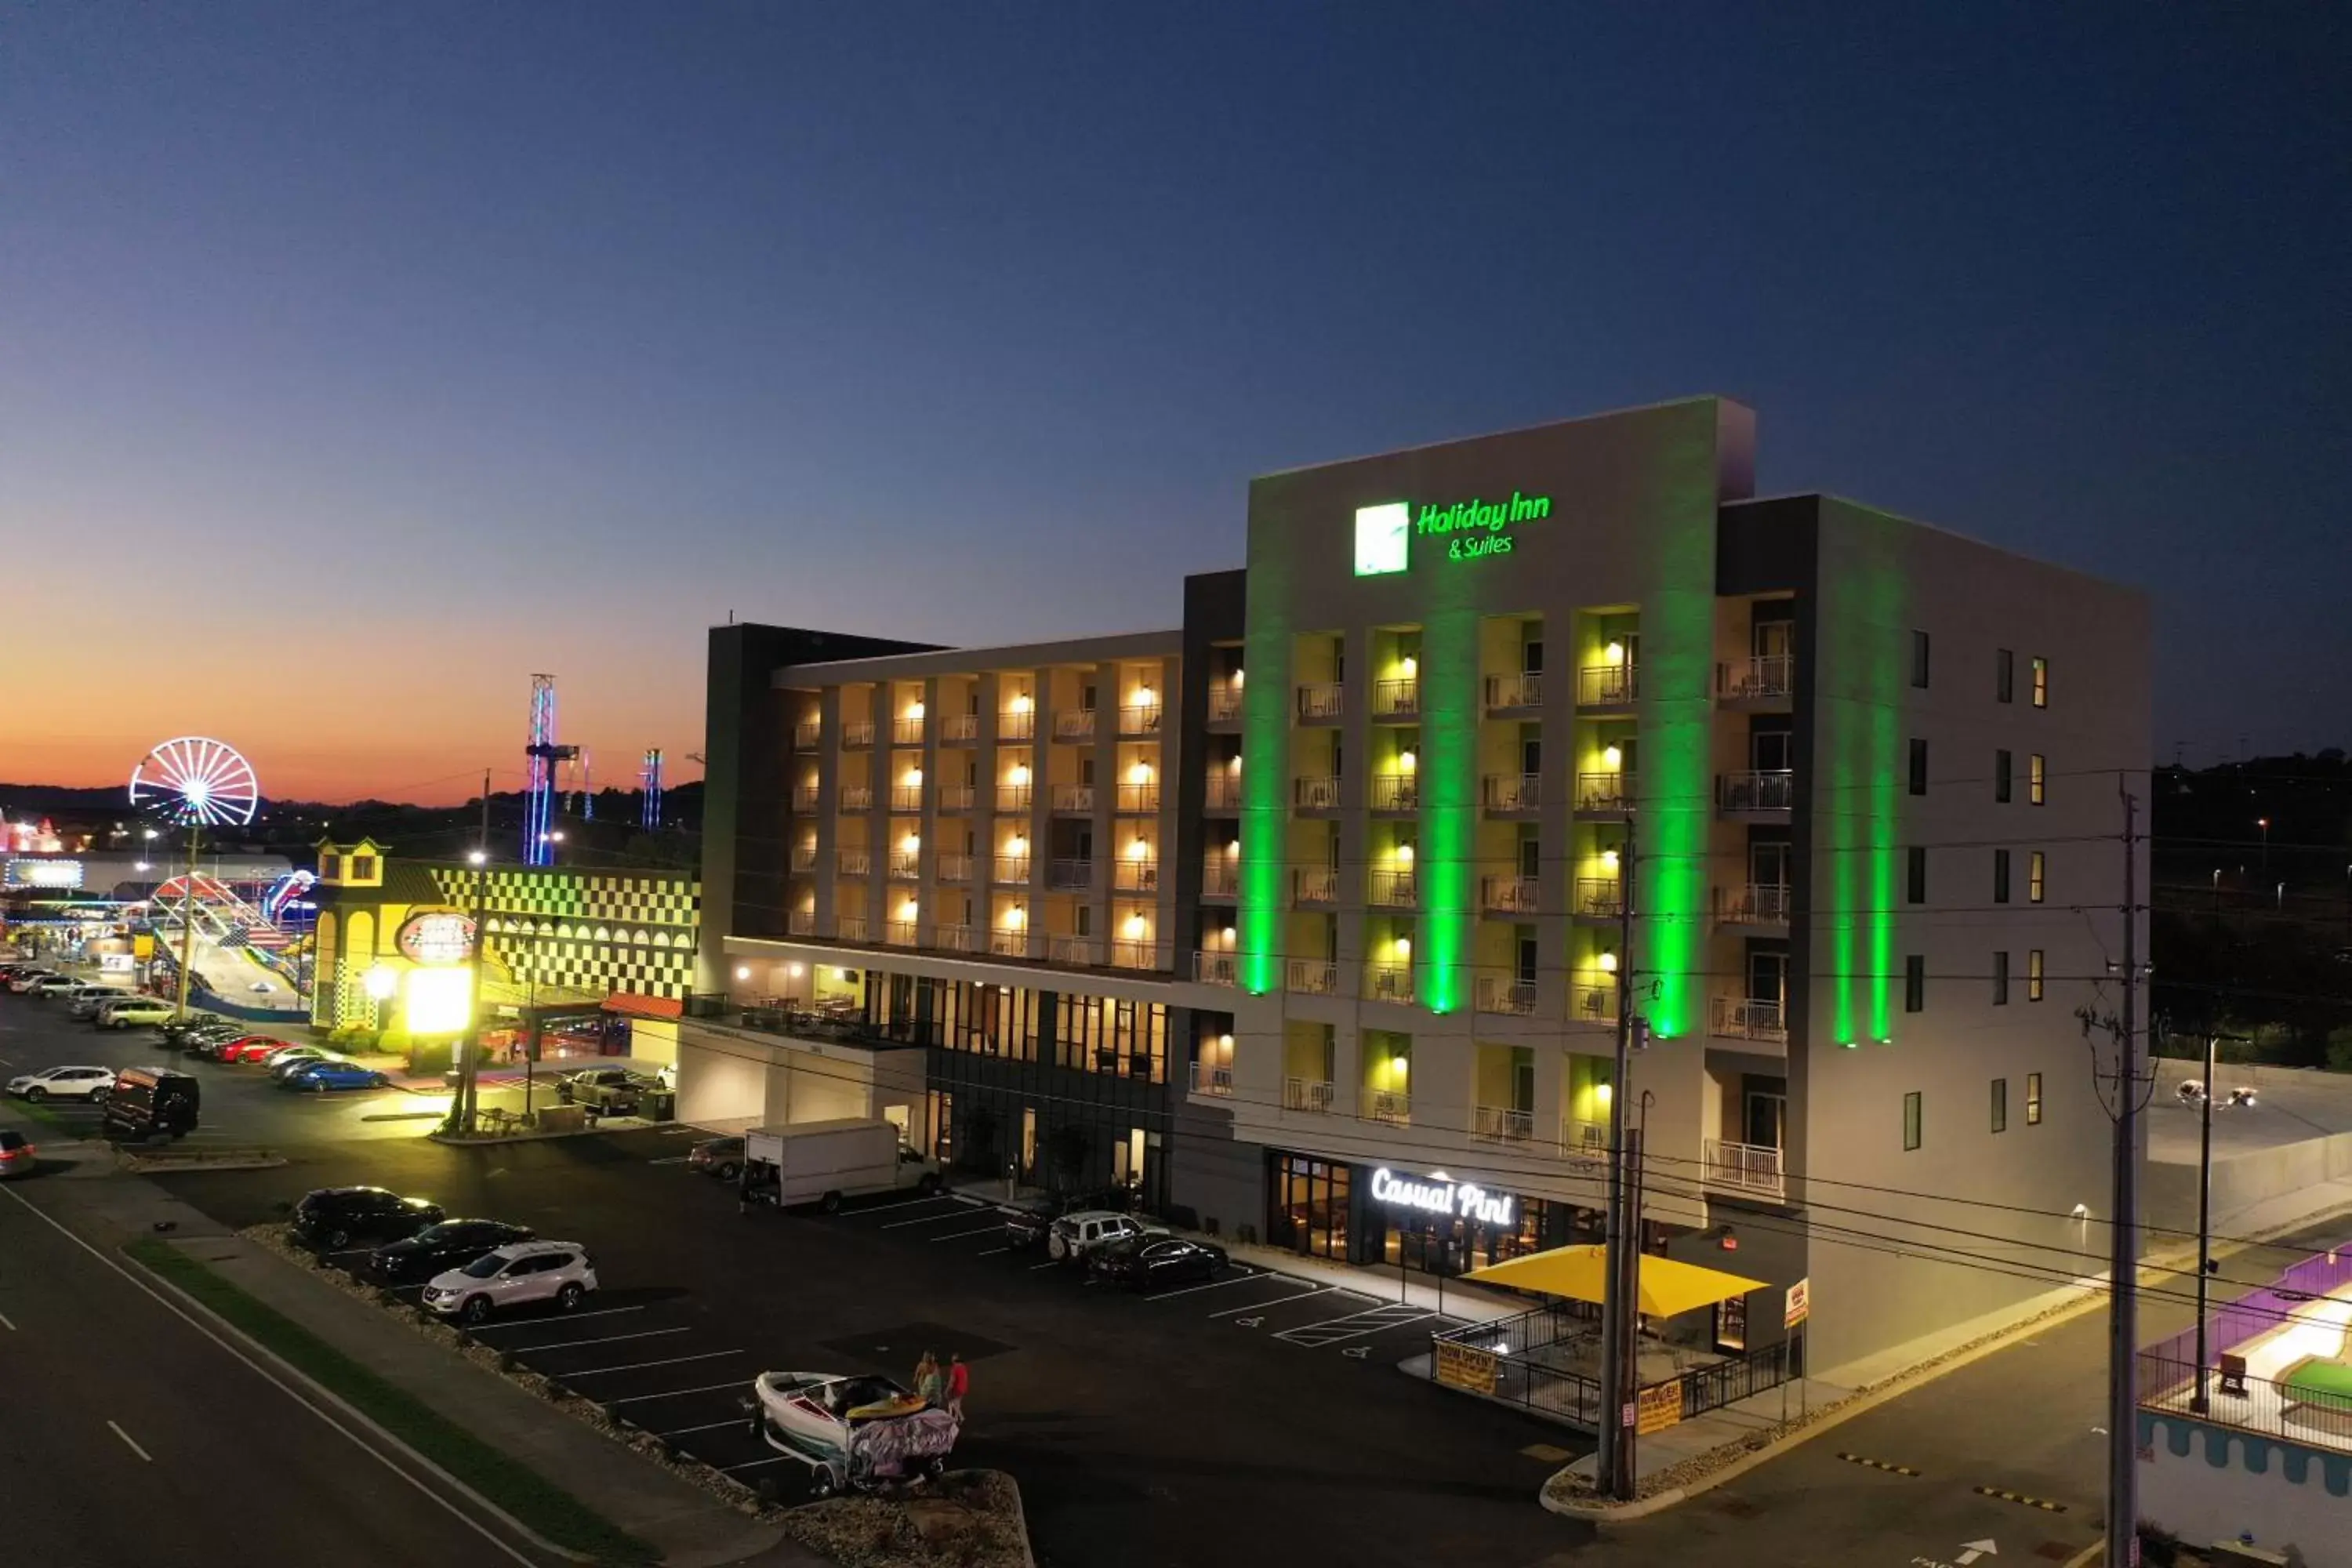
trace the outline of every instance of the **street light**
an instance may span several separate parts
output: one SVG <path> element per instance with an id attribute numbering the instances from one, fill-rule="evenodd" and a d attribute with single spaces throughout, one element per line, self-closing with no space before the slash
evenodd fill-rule
<path id="1" fill-rule="evenodd" d="M 2271 826 L 2271 819 L 2265 816 L 2257 819 L 2257 826 L 2261 832 L 2262 863 L 2263 868 L 2267 870 L 2267 844 L 2268 835 Z"/>

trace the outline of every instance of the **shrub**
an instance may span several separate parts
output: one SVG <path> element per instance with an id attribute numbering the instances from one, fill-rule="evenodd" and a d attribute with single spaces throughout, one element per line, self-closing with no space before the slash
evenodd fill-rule
<path id="1" fill-rule="evenodd" d="M 2330 1070 L 2341 1072 L 2352 1072 L 2352 1026 L 2342 1026 L 2331 1031 L 2327 1037 L 2326 1064 Z"/>

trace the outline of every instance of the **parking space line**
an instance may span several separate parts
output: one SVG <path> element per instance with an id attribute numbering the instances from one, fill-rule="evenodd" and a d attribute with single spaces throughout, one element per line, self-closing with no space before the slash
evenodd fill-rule
<path id="1" fill-rule="evenodd" d="M 605 1403 L 616 1405 L 644 1402 L 730 1389 L 742 1389 L 745 1380 L 736 1379 L 719 1384 L 708 1385 L 617 1398 Z"/>
<path id="2" fill-rule="evenodd" d="M 1267 1275 L 1254 1273 L 1239 1274 L 1227 1279 L 1199 1284 L 1145 1297 L 1148 1301 L 1162 1300 L 1237 1283 L 1264 1279 Z"/>
<path id="3" fill-rule="evenodd" d="M 1325 1286 L 1264 1302 L 1257 1302 L 1206 1314 L 1213 1319 L 1266 1308 L 1335 1291 L 1337 1287 Z"/>
<path id="4" fill-rule="evenodd" d="M 619 1366 L 591 1369 L 561 1374 L 566 1379 L 587 1375 L 596 1375 L 720 1358 L 746 1353 L 741 1349 L 730 1349 L 724 1351 L 640 1363 L 631 1363 Z"/>
<path id="5" fill-rule="evenodd" d="M 1009 1246 L 999 1246 L 1001 1247 L 984 1250 L 975 1254 L 976 1257 L 985 1257 L 1002 1254 L 1010 1250 Z"/>
<path id="6" fill-rule="evenodd" d="M 937 1194 L 894 1199 L 888 1202 L 863 1205 L 856 1212 L 862 1215 L 883 1212 L 903 1206 L 952 1201 L 948 1195 Z"/>
<path id="7" fill-rule="evenodd" d="M 597 1338 L 519 1347 L 517 1353 L 533 1353 L 692 1331 L 691 1326 L 681 1326 Z"/>
<path id="8" fill-rule="evenodd" d="M 961 1239 L 982 1235 L 1002 1235 L 1003 1227 L 1000 1223 L 991 1225 L 967 1231 L 949 1234 L 924 1239 L 932 1243 L 954 1239 Z"/>
<path id="9" fill-rule="evenodd" d="M 748 1426 L 748 1417 L 739 1415 L 730 1419 L 659 1433 L 657 1436 L 667 1439 L 726 1427 L 744 1428 Z"/>
<path id="10" fill-rule="evenodd" d="M 4 1328 L 10 1332 L 17 1331 L 16 1325 L 4 1314 L 0 1314 L 0 1328 Z"/>
<path id="11" fill-rule="evenodd" d="M 516 1328 L 544 1327 L 557 1321 L 571 1322 L 601 1316 L 645 1310 L 642 1304 L 566 1314 L 562 1320 L 539 1319 L 522 1319 L 484 1324 L 468 1331 L 476 1334 L 495 1330 Z"/>
<path id="12" fill-rule="evenodd" d="M 1036 1271 L 1044 1269 L 1058 1268 L 1063 1266 L 1059 1260 L 1049 1259 L 1044 1262 L 1031 1266 L 1031 1271 Z"/>
<path id="13" fill-rule="evenodd" d="M 790 1454 L 777 1454 L 765 1458 L 721 1468 L 727 1472 L 731 1473 L 737 1471 L 784 1461 L 790 1459 L 797 1459 L 800 1456 Z"/>
<path id="14" fill-rule="evenodd" d="M 947 1212 L 895 1222 L 890 1222 L 878 1228 L 898 1228 L 938 1222 L 941 1220 L 968 1218 L 968 1214 L 964 1212 L 964 1205 L 958 1204 Z"/>
<path id="15" fill-rule="evenodd" d="M 143 1461 L 152 1464 L 152 1457 L 145 1450 L 121 1427 L 110 1418 L 106 1423 L 127 1447 Z"/>
<path id="16" fill-rule="evenodd" d="M 1318 1348 L 1345 1340 L 1360 1338 L 1424 1321 L 1438 1315 L 1433 1312 L 1418 1311 L 1407 1307 L 1387 1306 L 1301 1325 L 1277 1331 L 1274 1337 L 1307 1348 Z"/>

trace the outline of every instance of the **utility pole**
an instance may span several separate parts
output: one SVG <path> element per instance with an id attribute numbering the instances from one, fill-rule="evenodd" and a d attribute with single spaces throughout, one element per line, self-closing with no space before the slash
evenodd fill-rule
<path id="1" fill-rule="evenodd" d="M 485 769 L 482 784 L 480 837 L 478 848 L 468 856 L 476 870 L 472 917 L 471 949 L 472 1011 L 468 1029 L 460 1045 L 458 1093 L 453 1110 L 457 1132 L 470 1133 L 476 1126 L 479 1062 L 485 1000 L 484 933 L 491 771 Z"/>
<path id="2" fill-rule="evenodd" d="M 1601 1367 L 1600 1442 L 1595 1476 L 1603 1495 L 1624 1501 L 1633 1498 L 1631 1406 L 1635 1397 L 1625 1347 L 1637 1322 L 1632 1293 L 1624 1287 L 1627 1256 L 1638 1254 L 1638 1237 L 1628 1235 L 1627 1200 L 1629 1195 L 1627 1128 L 1632 1031 L 1632 930 L 1635 866 L 1634 829 L 1630 816 L 1620 864 L 1620 907 L 1614 1057 L 1609 1110 L 1610 1161 L 1605 1235 Z"/>
<path id="3" fill-rule="evenodd" d="M 2124 809 L 2124 917 L 2122 999 L 2117 1042 L 2112 1197 L 2108 1498 L 2105 1561 L 2112 1568 L 2137 1568 L 2139 1558 L 2137 1532 L 2137 1400 L 2136 1396 L 2138 1121 L 2140 1083 L 2137 1008 L 2140 965 L 2137 936 L 2137 799 L 2118 779 Z"/>
<path id="4" fill-rule="evenodd" d="M 201 823 L 192 819 L 189 824 L 189 856 L 183 903 L 183 940 L 177 983 L 175 1020 L 184 1025 L 187 1021 L 192 966 L 194 900 L 201 830 Z"/>

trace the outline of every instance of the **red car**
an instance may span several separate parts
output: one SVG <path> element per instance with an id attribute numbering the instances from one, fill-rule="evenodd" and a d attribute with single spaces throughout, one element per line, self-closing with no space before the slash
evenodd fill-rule
<path id="1" fill-rule="evenodd" d="M 236 1062 L 259 1062 L 272 1052 L 285 1048 L 292 1043 L 270 1037 L 256 1035 L 244 1037 L 223 1050 L 220 1060 Z"/>

